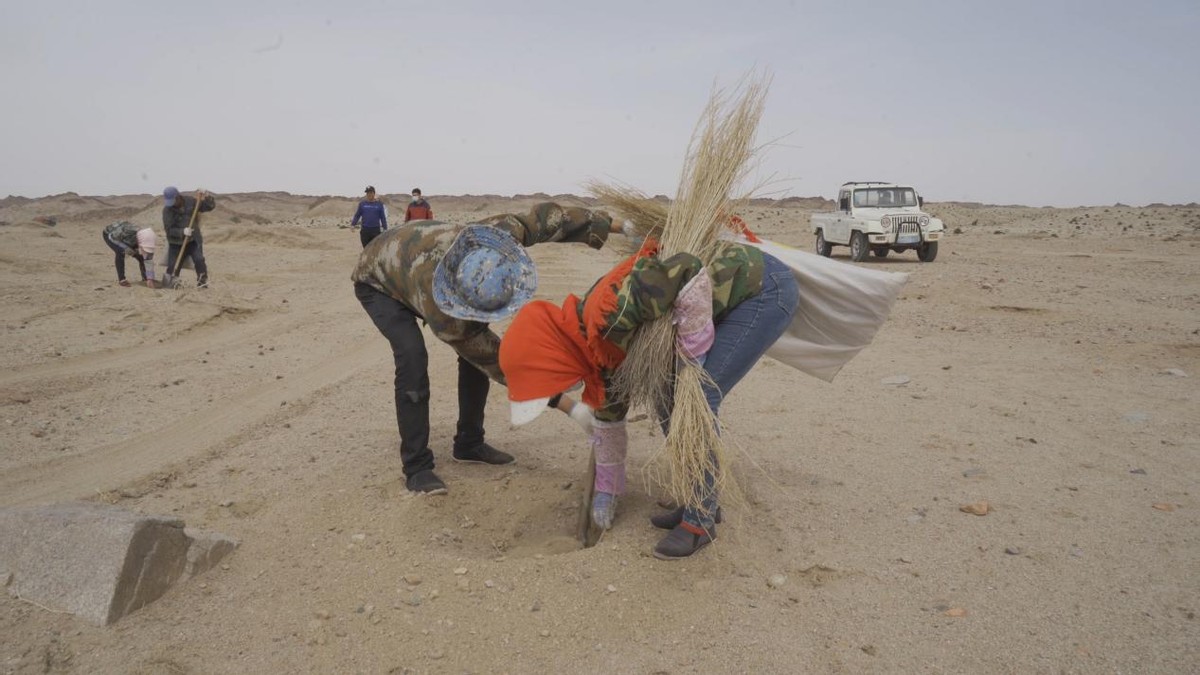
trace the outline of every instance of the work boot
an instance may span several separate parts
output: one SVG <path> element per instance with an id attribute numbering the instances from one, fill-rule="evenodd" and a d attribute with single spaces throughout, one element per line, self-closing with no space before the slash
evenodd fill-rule
<path id="1" fill-rule="evenodd" d="M 670 530 L 673 529 L 683 522 L 684 507 L 678 507 L 673 510 L 666 513 L 656 515 L 651 517 L 650 521 L 653 526 L 660 529 Z M 714 520 L 717 524 L 723 521 L 721 508 L 719 506 L 714 515 Z"/>
<path id="2" fill-rule="evenodd" d="M 658 542 L 653 553 L 656 558 L 667 560 L 683 559 L 692 555 L 712 542 L 715 538 L 715 525 L 706 532 L 698 534 L 691 531 L 683 523 L 674 528 L 671 532 Z"/>
<path id="3" fill-rule="evenodd" d="M 118 282 L 120 286 L 125 287 L 130 287 L 131 285 L 129 281 L 125 279 L 122 279 Z"/>
<path id="4" fill-rule="evenodd" d="M 198 276 L 197 283 L 197 288 L 208 288 L 208 278 L 207 274 Z"/>
<path id="5" fill-rule="evenodd" d="M 458 462 L 469 463 L 480 463 L 494 465 L 504 465 L 514 462 L 514 457 L 507 453 L 497 450 L 485 442 L 468 450 L 454 449 L 453 454 L 453 459 Z"/>
<path id="6" fill-rule="evenodd" d="M 410 476 L 406 480 L 406 487 L 411 492 L 428 495 L 445 495 L 448 491 L 446 485 L 430 468 Z"/>

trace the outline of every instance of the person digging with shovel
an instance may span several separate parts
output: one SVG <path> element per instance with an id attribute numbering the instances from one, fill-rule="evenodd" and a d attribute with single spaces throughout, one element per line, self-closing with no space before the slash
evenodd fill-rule
<path id="1" fill-rule="evenodd" d="M 168 268 L 163 280 L 163 287 L 172 288 L 177 284 L 180 266 L 185 258 L 190 260 L 196 271 L 198 288 L 206 288 L 208 283 L 207 267 L 203 253 L 201 232 L 199 226 L 199 213 L 212 211 L 215 207 L 215 198 L 205 190 L 197 190 L 194 196 L 183 196 L 176 187 L 170 186 L 163 190 L 164 205 L 162 215 L 168 246 L 167 264 Z"/>

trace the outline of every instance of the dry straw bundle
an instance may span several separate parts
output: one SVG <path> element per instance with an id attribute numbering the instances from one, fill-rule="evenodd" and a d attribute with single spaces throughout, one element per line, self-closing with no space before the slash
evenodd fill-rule
<path id="1" fill-rule="evenodd" d="M 747 77 L 731 92 L 715 90 L 703 112 L 690 143 L 676 198 L 667 209 L 635 190 L 598 183 L 590 184 L 591 193 L 637 224 L 642 231 L 653 233 L 661 228 L 660 255 L 665 258 L 683 251 L 697 256 L 706 267 L 722 251 L 719 236 L 730 216 L 754 190 L 734 199 L 730 194 L 745 181 L 758 148 L 753 144 L 768 88 L 767 77 Z M 653 412 L 660 418 L 670 415 L 670 430 L 662 453 L 669 468 L 669 479 L 659 481 L 678 504 L 700 507 L 707 475 L 713 477 L 711 488 L 722 494 L 734 491 L 736 485 L 729 478 L 727 459 L 717 420 L 709 408 L 701 386 L 707 375 L 698 364 L 679 358 L 674 347 L 675 330 L 668 316 L 643 326 L 633 340 L 622 365 L 617 369 L 614 386 L 631 404 Z"/>

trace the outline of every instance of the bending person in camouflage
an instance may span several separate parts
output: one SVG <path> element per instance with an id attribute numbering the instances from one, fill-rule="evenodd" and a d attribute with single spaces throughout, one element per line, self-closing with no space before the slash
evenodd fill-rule
<path id="1" fill-rule="evenodd" d="M 119 221 L 106 226 L 102 234 L 103 241 L 115 254 L 115 265 L 119 285 L 127 288 L 131 285 L 125 275 L 125 256 L 131 256 L 137 261 L 141 275 L 147 286 L 153 288 L 155 284 L 155 272 L 153 262 L 154 252 L 156 248 L 156 236 L 152 228 L 147 227 L 143 228 L 126 221 Z"/>
<path id="2" fill-rule="evenodd" d="M 526 215 L 502 214 L 484 219 L 480 224 L 464 225 L 435 221 L 418 221 L 385 231 L 363 250 L 353 275 L 356 297 L 391 346 L 395 364 L 395 408 L 401 443 L 401 457 L 408 490 L 429 494 L 445 494 L 446 486 L 434 472 L 434 455 L 430 448 L 428 355 L 418 320 L 427 324 L 435 336 L 458 352 L 458 390 L 459 414 L 452 455 L 458 461 L 506 464 L 514 459 L 484 442 L 484 409 L 491 380 L 506 383 L 498 362 L 499 338 L 487 324 L 510 316 L 531 297 L 537 274 L 522 248 L 544 242 L 584 243 L 599 250 L 611 232 L 621 232 L 608 215 L 581 208 L 565 208 L 553 203 L 539 203 Z M 578 415 L 571 414 L 582 426 L 591 423 L 584 406 L 578 406 Z M 434 278 L 440 278 L 436 294 Z"/>

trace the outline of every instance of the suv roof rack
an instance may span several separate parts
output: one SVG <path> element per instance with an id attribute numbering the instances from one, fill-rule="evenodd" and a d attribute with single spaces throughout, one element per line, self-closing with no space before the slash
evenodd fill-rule
<path id="1" fill-rule="evenodd" d="M 849 181 L 843 184 L 843 186 L 847 185 L 866 184 L 892 184 L 887 181 Z"/>

